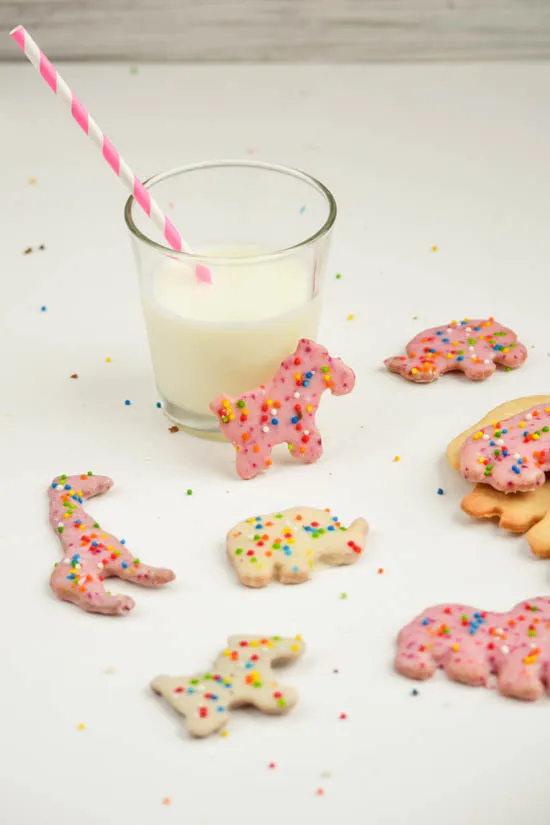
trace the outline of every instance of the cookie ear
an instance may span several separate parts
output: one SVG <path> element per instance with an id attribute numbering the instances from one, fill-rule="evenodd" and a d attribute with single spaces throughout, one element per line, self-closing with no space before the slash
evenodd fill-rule
<path id="1" fill-rule="evenodd" d="M 227 396 L 222 394 L 212 401 L 209 406 L 211 411 L 217 416 L 220 409 L 224 400 L 227 400 Z"/>

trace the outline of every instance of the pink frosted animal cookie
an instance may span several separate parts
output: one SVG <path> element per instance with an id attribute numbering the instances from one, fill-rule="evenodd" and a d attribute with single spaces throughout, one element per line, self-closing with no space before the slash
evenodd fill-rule
<path id="1" fill-rule="evenodd" d="M 483 380 L 491 376 L 495 370 L 495 364 L 499 364 L 507 368 L 516 368 L 521 366 L 527 357 L 527 351 L 524 345 L 519 342 L 515 333 L 490 318 L 486 320 L 475 320 L 465 319 L 460 322 L 452 321 L 449 325 L 428 329 L 415 336 L 406 347 L 407 355 L 390 358 L 384 362 L 389 371 L 398 373 L 407 380 L 419 383 L 427 383 L 435 381 L 440 375 L 450 371 L 462 371 L 470 380 Z"/>
<path id="2" fill-rule="evenodd" d="M 461 473 L 467 481 L 485 483 L 505 493 L 533 490 L 545 483 L 545 471 L 550 471 L 550 405 L 537 405 L 501 421 L 495 421 L 481 428 L 466 439 L 460 450 L 460 465 Z"/>
<path id="3" fill-rule="evenodd" d="M 492 613 L 457 604 L 441 605 L 427 609 L 399 633 L 395 668 L 400 674 L 414 679 L 423 680 L 432 678 L 437 668 L 442 668 L 450 679 L 472 686 L 490 686 L 490 677 L 495 674 L 497 687 L 502 695 L 524 700 L 536 700 L 542 696 L 549 684 L 550 644 L 550 597 L 540 597 L 519 604 L 507 613 Z"/>
<path id="4" fill-rule="evenodd" d="M 108 477 L 89 474 L 69 476 L 63 475 L 55 479 L 48 490 L 50 523 L 60 540 L 64 551 L 64 559 L 55 566 L 50 581 L 51 586 L 58 599 L 72 602 L 87 611 L 106 614 L 123 615 L 131 610 L 135 603 L 131 598 L 119 594 L 113 595 L 104 590 L 105 578 L 115 577 L 148 587 L 155 587 L 173 580 L 175 576 L 171 570 L 146 566 L 132 556 L 121 541 L 105 531 L 82 507 L 84 501 L 111 488 L 114 483 Z"/>
<path id="5" fill-rule="evenodd" d="M 236 447 L 237 472 L 242 479 L 251 479 L 271 465 L 271 453 L 274 446 L 286 442 L 291 455 L 297 460 L 306 463 L 316 462 L 322 454 L 322 441 L 315 422 L 315 417 L 323 392 L 328 389 L 335 395 L 346 395 L 354 389 L 355 373 L 341 359 L 331 357 L 325 348 L 311 340 L 301 339 L 294 354 L 285 359 L 270 382 L 235 399 L 222 395 L 210 404 L 210 408 L 219 417 L 221 433 Z"/>

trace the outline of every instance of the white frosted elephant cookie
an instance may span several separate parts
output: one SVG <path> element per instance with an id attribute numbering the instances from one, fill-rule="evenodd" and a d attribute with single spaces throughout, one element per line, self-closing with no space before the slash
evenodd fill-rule
<path id="1" fill-rule="evenodd" d="M 264 587 L 275 578 L 285 584 L 296 584 L 308 580 L 316 562 L 323 562 L 333 566 L 346 565 L 356 562 L 364 550 L 368 526 L 364 519 L 358 518 L 348 527 L 343 526 L 337 516 L 332 516 L 331 511 L 307 507 L 295 507 L 290 509 L 250 518 L 240 522 L 227 534 L 227 554 L 241 582 L 250 587 Z"/>
<path id="2" fill-rule="evenodd" d="M 296 704 L 299 695 L 294 688 L 281 686 L 275 681 L 271 666 L 299 659 L 305 648 L 300 636 L 294 638 L 250 636 L 231 636 L 228 640 L 228 647 L 219 655 L 210 671 L 189 677 L 158 676 L 151 683 L 152 690 L 163 697 L 179 714 L 185 717 L 188 732 L 197 737 L 204 737 L 224 727 L 229 720 L 231 709 L 252 704 L 264 713 L 283 714 Z"/>

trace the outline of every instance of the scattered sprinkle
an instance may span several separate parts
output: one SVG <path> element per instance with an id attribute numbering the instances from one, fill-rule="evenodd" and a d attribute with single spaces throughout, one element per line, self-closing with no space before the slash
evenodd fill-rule
<path id="1" fill-rule="evenodd" d="M 401 459 L 399 455 L 396 455 L 393 459 L 394 462 L 399 462 Z"/>
<path id="2" fill-rule="evenodd" d="M 354 314 L 350 314 L 347 316 L 347 320 L 349 321 L 353 321 L 354 319 Z"/>
<path id="3" fill-rule="evenodd" d="M 270 770 L 271 769 L 275 769 L 276 767 L 276 763 L 272 762 L 270 762 L 268 766 Z"/>
<path id="4" fill-rule="evenodd" d="M 419 695 L 419 691 L 415 688 L 416 689 L 412 689 L 411 694 L 411 696 L 417 696 Z"/>
<path id="5" fill-rule="evenodd" d="M 188 488 L 186 492 L 187 496 L 191 496 L 193 494 L 193 490 Z"/>
<path id="6" fill-rule="evenodd" d="M 413 316 L 413 320 L 419 320 L 419 316 Z"/>
<path id="7" fill-rule="evenodd" d="M 179 427 L 176 425 L 174 425 L 168 428 L 170 433 L 174 433 L 179 432 Z"/>
<path id="8" fill-rule="evenodd" d="M 245 153 L 248 155 L 255 155 L 256 150 L 252 147 L 248 147 L 245 149 Z"/>
<path id="9" fill-rule="evenodd" d="M 321 778 L 330 778 L 332 777 L 332 773 L 330 771 L 326 770 L 321 773 Z"/>
<path id="10" fill-rule="evenodd" d="M 39 247 L 38 247 L 40 251 L 44 251 L 46 248 L 45 244 L 40 244 Z"/>
<path id="11" fill-rule="evenodd" d="M 70 377 L 72 379 L 78 379 L 79 377 L 77 373 L 73 373 L 75 374 L 71 374 Z"/>
<path id="12" fill-rule="evenodd" d="M 165 805 L 170 805 L 171 803 L 171 798 L 169 797 L 164 797 L 162 800 L 162 804 Z"/>
<path id="13" fill-rule="evenodd" d="M 30 177 L 28 180 L 28 183 L 31 185 L 35 185 L 37 181 L 38 180 L 34 177 Z"/>
<path id="14" fill-rule="evenodd" d="M 82 731 L 86 729 L 86 727 L 84 723 L 79 723 L 77 727 L 78 730 L 81 731 Z"/>
<path id="15" fill-rule="evenodd" d="M 127 398 L 124 402 L 124 404 L 127 406 L 129 406 L 133 403 L 128 399 Z"/>
<path id="16" fill-rule="evenodd" d="M 335 276 L 336 279 L 341 279 L 342 277 L 341 273 L 337 273 Z"/>
<path id="17" fill-rule="evenodd" d="M 156 407 L 158 408 L 162 408 L 162 403 L 159 401 L 156 402 Z"/>
<path id="18" fill-rule="evenodd" d="M 437 494 L 441 496 L 444 495 L 444 491 L 443 488 L 438 488 L 437 493 Z"/>
<path id="19" fill-rule="evenodd" d="M 316 795 L 321 796 L 325 793 L 323 788 L 318 788 L 316 791 Z"/>
<path id="20" fill-rule="evenodd" d="M 41 306 L 41 312 L 45 312 L 47 311 L 47 307 L 44 305 L 45 306 Z"/>
<path id="21" fill-rule="evenodd" d="M 223 729 L 220 734 L 223 737 L 227 737 L 229 736 L 229 732 L 227 729 Z"/>
<path id="22" fill-rule="evenodd" d="M 347 719 L 347 715 L 346 713 L 342 713 L 339 715 L 339 719 L 341 720 L 345 720 Z"/>
<path id="23" fill-rule="evenodd" d="M 300 214 L 304 214 L 304 213 L 306 210 L 306 205 L 302 205 L 299 210 Z"/>
<path id="24" fill-rule="evenodd" d="M 335 674 L 339 674 L 339 670 L 337 669 L 333 669 L 333 673 Z"/>
<path id="25" fill-rule="evenodd" d="M 134 65 L 130 67 L 130 73 L 131 75 L 135 75 L 138 74 L 139 70 L 139 67 Z"/>
<path id="26" fill-rule="evenodd" d="M 382 568 L 378 568 L 377 572 L 379 575 L 384 573 L 384 569 Z"/>
<path id="27" fill-rule="evenodd" d="M 347 593 L 343 592 L 340 596 L 340 599 L 347 599 L 348 597 Z"/>
<path id="28" fill-rule="evenodd" d="M 438 247 L 437 245 L 433 245 L 431 249 L 433 253 L 438 251 Z"/>
<path id="29" fill-rule="evenodd" d="M 505 368 L 505 372 L 509 372 L 513 369 L 511 367 L 507 366 Z"/>
<path id="30" fill-rule="evenodd" d="M 111 363 L 112 360 L 111 357 L 106 357 L 105 361 L 108 363 Z"/>

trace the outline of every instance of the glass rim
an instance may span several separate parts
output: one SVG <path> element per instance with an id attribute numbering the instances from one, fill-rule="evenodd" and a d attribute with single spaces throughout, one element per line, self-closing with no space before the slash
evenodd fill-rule
<path id="1" fill-rule="evenodd" d="M 336 201 L 330 190 L 320 181 L 307 173 L 295 168 L 263 161 L 236 159 L 221 159 L 195 163 L 177 167 L 155 174 L 142 182 L 146 190 L 171 177 L 203 169 L 211 169 L 229 167 L 245 167 L 283 174 L 299 179 L 315 189 L 326 198 L 329 208 L 329 214 L 322 226 L 311 235 L 298 243 L 272 252 L 232 257 L 220 257 L 208 254 L 203 255 L 182 251 L 177 251 L 154 240 L 139 230 L 131 214 L 136 200 L 133 194 L 127 199 L 124 209 L 124 218 L 128 229 L 135 238 L 165 255 L 184 261 L 195 262 L 208 261 L 226 264 L 241 264 L 245 262 L 260 262 L 287 255 L 304 247 L 311 245 L 329 233 L 336 219 L 337 213 Z"/>

